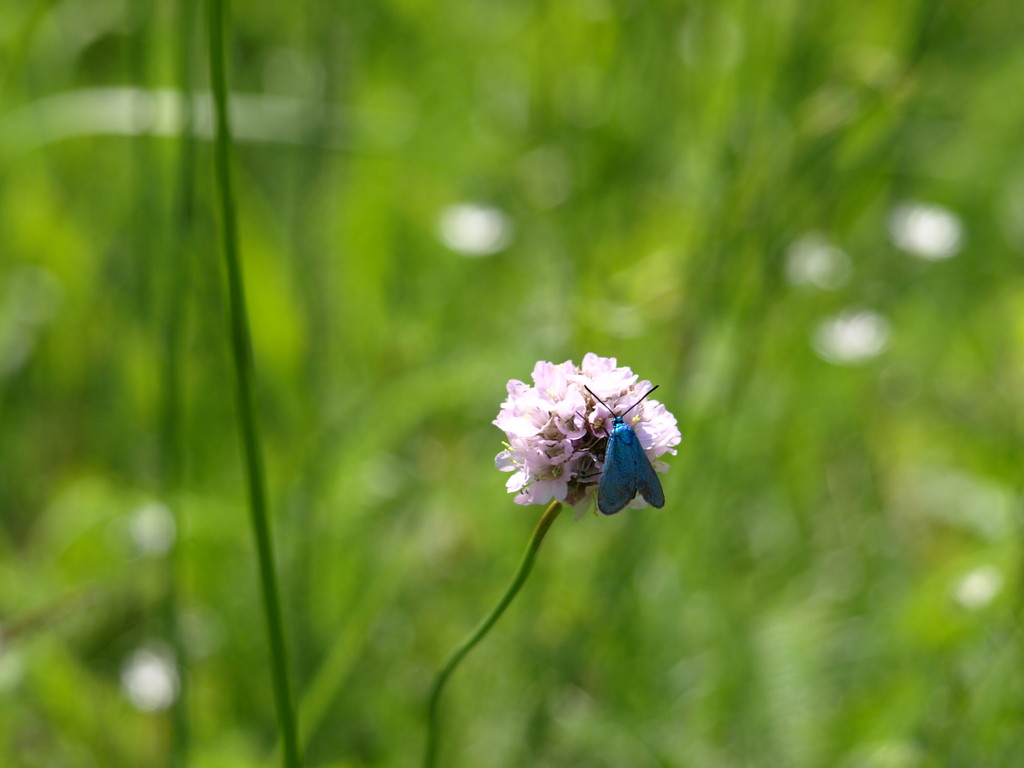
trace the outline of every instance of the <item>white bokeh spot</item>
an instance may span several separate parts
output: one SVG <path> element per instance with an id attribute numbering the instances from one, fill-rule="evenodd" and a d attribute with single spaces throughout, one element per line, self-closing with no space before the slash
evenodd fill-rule
<path id="1" fill-rule="evenodd" d="M 170 651 L 156 646 L 146 646 L 135 650 L 122 665 L 121 684 L 123 692 L 133 706 L 142 711 L 151 712 L 165 710 L 173 704 L 179 693 L 179 681 L 177 667 Z"/>
<path id="2" fill-rule="evenodd" d="M 963 229 L 959 218 L 952 212 L 938 205 L 918 202 L 905 202 L 894 207 L 889 217 L 889 229 L 892 240 L 895 245 L 908 253 L 924 260 L 935 261 L 951 258 L 960 251 L 963 241 Z"/>
<path id="3" fill-rule="evenodd" d="M 460 203 L 446 207 L 441 214 L 438 226 L 441 239 L 450 249 L 467 256 L 487 256 L 498 252 L 507 246 L 511 238 L 511 224 L 507 215 L 498 208 L 471 203 Z"/>
<path id="4" fill-rule="evenodd" d="M 129 530 L 132 541 L 141 555 L 155 556 L 164 554 L 170 550 L 174 543 L 176 535 L 176 525 L 174 517 L 169 508 L 161 502 L 153 501 L 143 505 L 132 514 L 129 520 Z"/>
<path id="5" fill-rule="evenodd" d="M 984 565 L 969 572 L 959 580 L 954 590 L 954 598 L 961 606 L 972 610 L 981 608 L 989 604 L 999 592 L 1003 584 L 1002 575 L 996 567 L 991 565 Z"/>
<path id="6" fill-rule="evenodd" d="M 834 290 L 846 283 L 850 274 L 850 261 L 845 251 L 832 243 L 820 232 L 809 232 L 796 240 L 787 248 L 786 259 L 786 273 L 788 281 L 794 285 L 809 285 L 825 290 Z"/>
<path id="7" fill-rule="evenodd" d="M 867 310 L 847 310 L 820 323 L 813 334 L 813 346 L 818 355 L 829 362 L 842 365 L 851 365 L 865 362 L 881 354 L 889 343 L 890 327 L 888 320 L 880 314 Z"/>

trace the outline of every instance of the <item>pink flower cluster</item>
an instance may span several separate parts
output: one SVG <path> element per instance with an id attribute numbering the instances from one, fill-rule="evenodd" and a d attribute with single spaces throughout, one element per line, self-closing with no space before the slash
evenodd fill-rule
<path id="1" fill-rule="evenodd" d="M 493 423 L 507 434 L 506 449 L 497 455 L 495 461 L 498 469 L 512 473 L 506 484 L 509 492 L 517 494 L 514 502 L 525 505 L 545 503 L 555 498 L 585 511 L 594 499 L 614 415 L 623 413 L 653 387 L 649 381 L 642 381 L 627 367 L 618 367 L 616 358 L 604 358 L 588 352 L 578 368 L 571 360 L 558 364 L 542 361 L 537 362 L 532 373 L 533 387 L 519 380 L 509 380 L 507 387 L 508 395 Z M 674 448 L 681 440 L 676 418 L 658 401 L 648 398 L 626 415 L 626 421 L 634 430 L 648 457 L 657 471 L 664 472 L 669 467 L 656 459 L 667 453 L 676 454 Z M 586 386 L 612 409 L 611 413 L 588 393 Z M 643 499 L 638 497 L 630 506 L 644 506 Z"/>

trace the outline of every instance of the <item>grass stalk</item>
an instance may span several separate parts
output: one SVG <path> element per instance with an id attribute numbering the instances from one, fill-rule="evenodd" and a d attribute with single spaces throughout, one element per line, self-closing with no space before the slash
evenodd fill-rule
<path id="1" fill-rule="evenodd" d="M 231 346 L 235 371 L 237 412 L 249 492 L 251 519 L 257 551 L 261 592 L 269 642 L 271 675 L 281 741 L 283 764 L 288 768 L 301 767 L 296 718 L 291 695 L 284 628 L 274 562 L 273 548 L 266 496 L 266 486 L 253 391 L 253 367 L 251 337 L 247 313 L 231 179 L 231 155 L 232 141 L 228 110 L 225 44 L 225 31 L 228 26 L 227 11 L 223 0 L 207 0 L 211 88 L 213 93 L 216 128 L 214 147 L 216 183 L 220 206 L 224 257 L 226 264 Z"/>
<path id="2" fill-rule="evenodd" d="M 177 160 L 177 176 L 172 215 L 173 226 L 165 256 L 167 295 L 163 327 L 164 369 L 162 377 L 165 386 L 163 411 L 160 431 L 164 454 L 162 478 L 164 495 L 169 501 L 179 535 L 168 555 L 166 596 L 164 602 L 165 626 L 179 672 L 179 690 L 171 711 L 172 733 L 169 763 L 173 768 L 183 768 L 190 763 L 191 733 L 188 714 L 190 693 L 189 660 L 180 625 L 181 533 L 185 528 L 183 517 L 181 486 L 184 459 L 184 441 L 181 426 L 184 395 L 182 363 L 182 342 L 187 320 L 187 290 L 195 205 L 195 138 L 193 109 L 194 83 L 192 66 L 195 59 L 195 39 L 197 16 L 197 0 L 181 0 L 179 8 L 177 66 L 183 113 Z"/>

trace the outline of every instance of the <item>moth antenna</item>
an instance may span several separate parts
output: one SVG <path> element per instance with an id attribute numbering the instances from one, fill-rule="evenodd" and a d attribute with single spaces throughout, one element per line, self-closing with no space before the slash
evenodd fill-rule
<path id="1" fill-rule="evenodd" d="M 654 391 L 661 385 L 655 385 L 644 395 L 625 411 L 621 414 L 620 418 L 625 416 L 629 411 L 636 407 Z"/>
<path id="2" fill-rule="evenodd" d="M 588 387 L 589 386 L 584 385 L 584 388 L 600 403 L 611 413 L 613 413 L 611 408 Z"/>

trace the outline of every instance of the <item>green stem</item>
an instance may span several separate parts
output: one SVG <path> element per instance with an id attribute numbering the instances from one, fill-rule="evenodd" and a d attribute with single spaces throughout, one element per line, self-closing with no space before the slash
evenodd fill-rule
<path id="1" fill-rule="evenodd" d="M 424 768 L 432 768 L 436 763 L 439 741 L 440 710 L 439 706 L 441 694 L 448 679 L 470 650 L 483 639 L 515 597 L 530 574 L 536 555 L 549 528 L 562 510 L 562 504 L 554 500 L 546 509 L 540 519 L 530 539 L 526 550 L 511 583 L 497 604 L 478 626 L 448 657 L 435 679 L 429 698 L 427 718 L 427 742 L 424 760 Z"/>
<path id="2" fill-rule="evenodd" d="M 297 768 L 301 766 L 294 709 L 291 698 L 284 630 L 280 606 L 266 498 L 264 473 L 252 386 L 252 351 L 238 241 L 233 192 L 231 184 L 231 133 L 229 124 L 224 43 L 227 11 L 223 0 L 208 0 L 209 50 L 211 83 L 216 117 L 215 168 L 221 209 L 223 244 L 226 265 L 231 338 L 235 372 L 238 420 L 248 482 L 252 524 L 258 556 L 260 583 L 269 640 L 272 683 L 283 748 L 283 762 L 286 768 Z"/>

